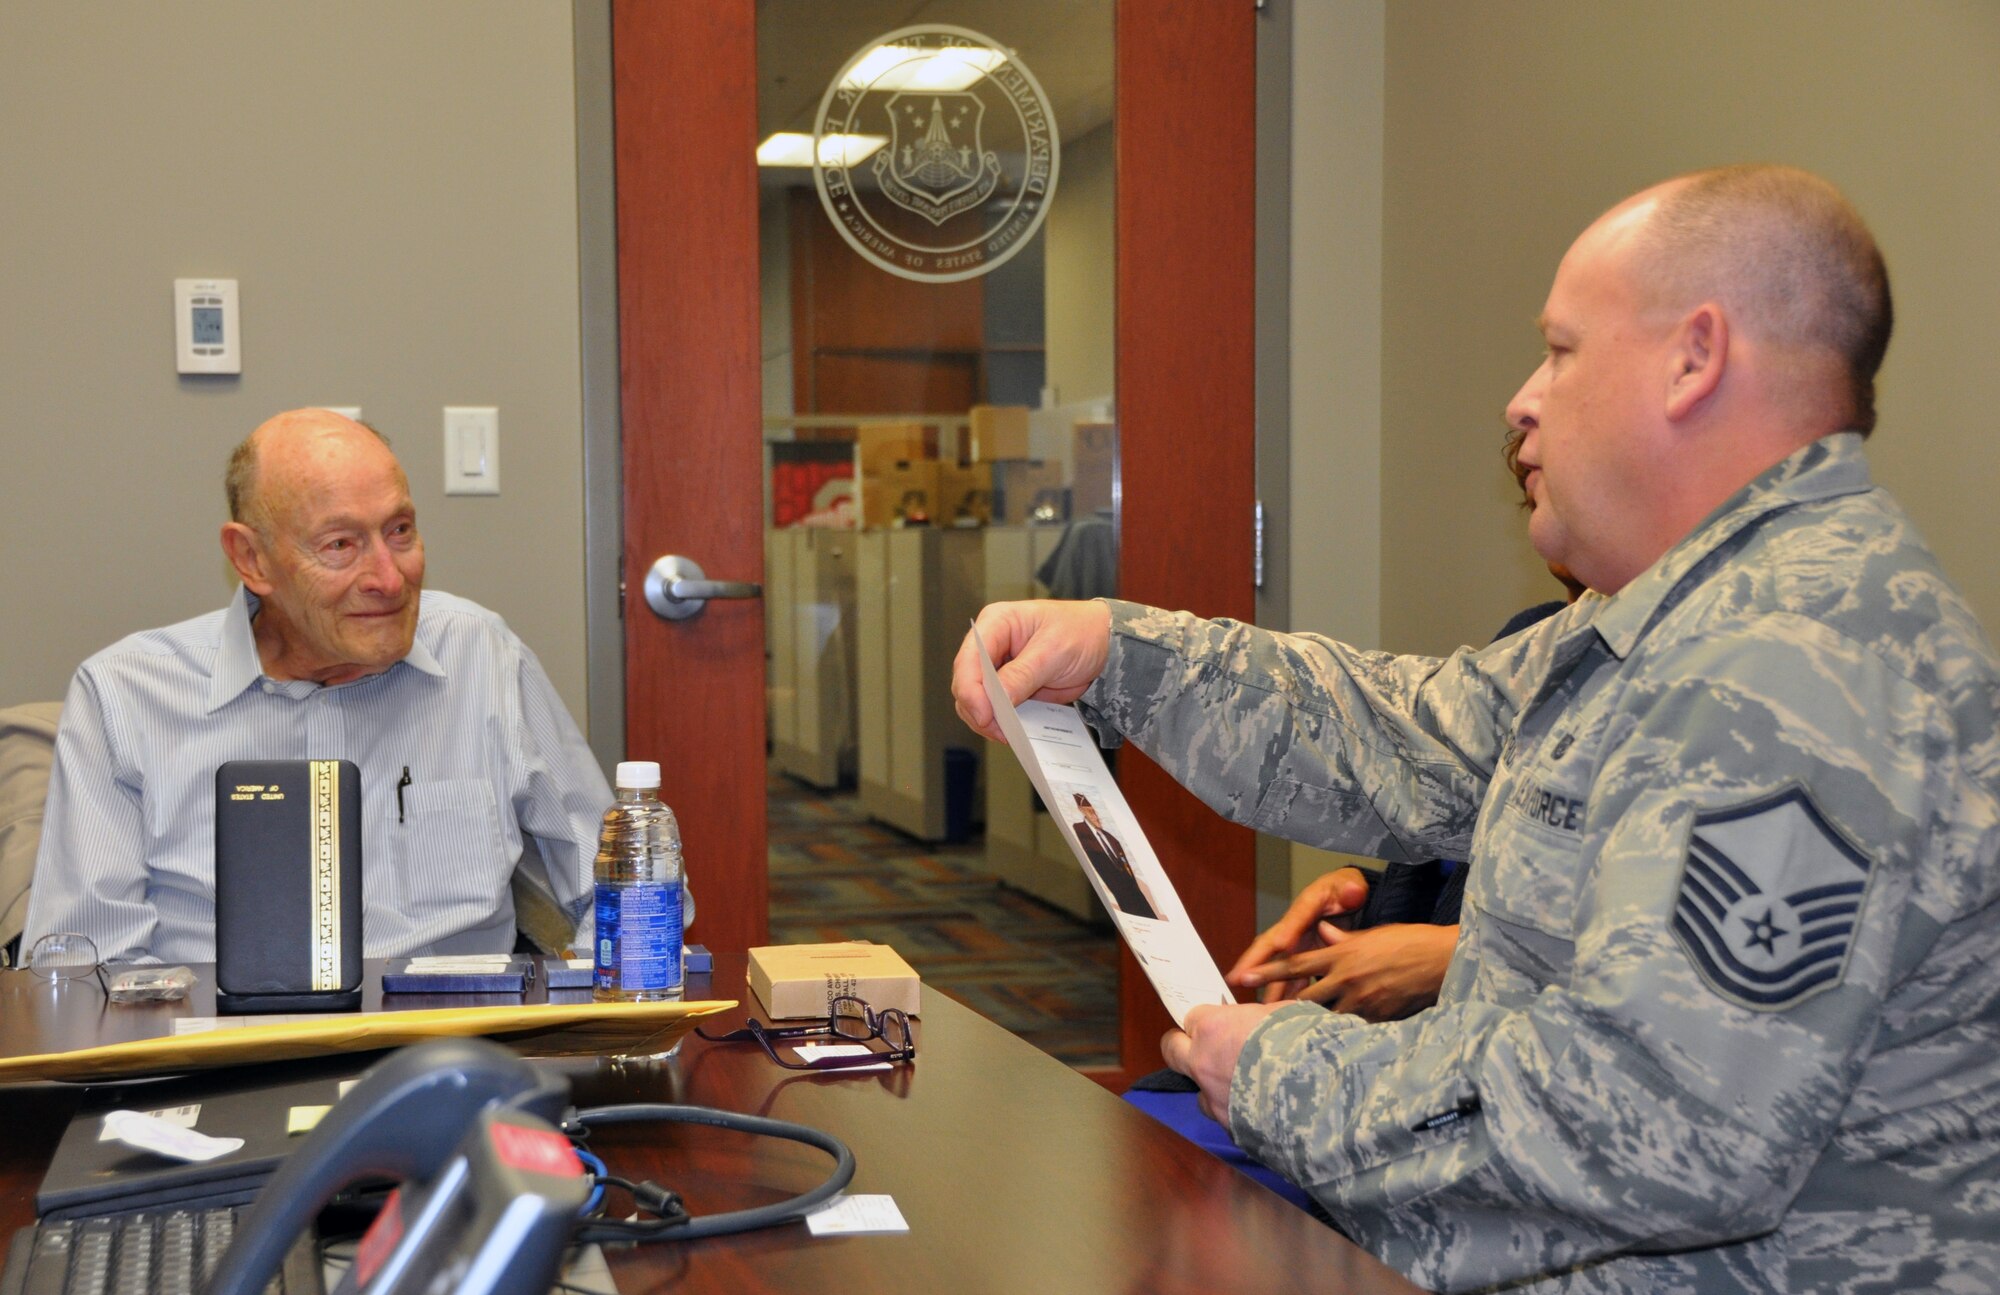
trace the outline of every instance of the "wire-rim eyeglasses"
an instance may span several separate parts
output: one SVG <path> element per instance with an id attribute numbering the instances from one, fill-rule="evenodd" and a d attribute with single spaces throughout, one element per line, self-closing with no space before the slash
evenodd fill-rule
<path id="1" fill-rule="evenodd" d="M 830 1000 L 828 1017 L 801 1025 L 773 1026 L 751 1017 L 742 1028 L 714 1035 L 697 1025 L 696 1035 L 711 1042 L 756 1041 L 772 1061 L 783 1068 L 806 1071 L 828 1071 L 850 1069 L 913 1060 L 916 1054 L 915 1038 L 906 1012 L 893 1008 L 877 1011 L 858 997 L 842 995 Z M 811 1060 L 787 1060 L 779 1055 L 776 1044 L 781 1041 L 796 1048 L 797 1043 L 817 1039 L 866 1044 L 879 1039 L 886 1049 L 858 1055 L 818 1057 Z"/>
<path id="2" fill-rule="evenodd" d="M 57 986 L 94 977 L 99 989 L 109 996 L 109 989 L 97 948 L 89 937 L 75 932 L 56 932 L 41 936 L 30 949 L 23 961 L 24 968 L 38 979 Z"/>

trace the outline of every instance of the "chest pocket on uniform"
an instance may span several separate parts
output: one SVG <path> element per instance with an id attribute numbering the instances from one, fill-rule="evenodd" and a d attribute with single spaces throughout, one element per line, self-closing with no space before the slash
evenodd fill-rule
<path id="1" fill-rule="evenodd" d="M 497 911 L 514 865 L 506 853 L 491 784 L 479 778 L 410 784 L 403 792 L 403 821 L 395 824 L 394 837 L 397 843 L 397 880 L 407 912 L 413 915 L 466 904 L 479 904 L 486 913 Z"/>
<path id="2" fill-rule="evenodd" d="M 1573 929 L 1576 876 L 1580 867 L 1589 787 L 1589 758 L 1560 733 L 1542 742 L 1519 771 L 1510 771 L 1495 788 L 1503 798 L 1484 827 L 1485 847 L 1471 880 L 1475 900 L 1482 909 L 1520 925 L 1567 940 Z M 1564 754 L 1558 759 L 1552 754 L 1560 747 Z"/>

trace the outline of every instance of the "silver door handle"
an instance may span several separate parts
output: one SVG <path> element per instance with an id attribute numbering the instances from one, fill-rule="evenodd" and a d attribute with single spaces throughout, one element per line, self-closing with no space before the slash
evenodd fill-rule
<path id="1" fill-rule="evenodd" d="M 762 597 L 762 588 L 758 583 L 709 580 L 700 566 L 690 558 L 671 554 L 659 557 L 649 570 L 644 583 L 646 603 L 661 618 L 671 620 L 687 619 L 701 612 L 709 599 L 746 599 Z"/>

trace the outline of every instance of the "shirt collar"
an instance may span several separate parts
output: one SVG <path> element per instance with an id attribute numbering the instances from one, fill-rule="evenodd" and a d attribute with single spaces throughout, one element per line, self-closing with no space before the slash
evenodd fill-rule
<path id="1" fill-rule="evenodd" d="M 224 614 L 205 713 L 212 715 L 264 676 L 252 622 L 260 604 L 259 599 L 240 584 Z M 423 673 L 443 679 L 446 672 L 425 640 L 425 627 L 420 612 L 418 628 L 409 652 L 398 665 L 407 665 Z"/>
<path id="2" fill-rule="evenodd" d="M 1624 659 L 1688 572 L 1727 541 L 1768 516 L 1798 505 L 1866 491 L 1872 487 L 1860 433 L 1848 431 L 1821 437 L 1754 478 L 1644 572 L 1605 602 L 1590 624 L 1617 658 Z"/>

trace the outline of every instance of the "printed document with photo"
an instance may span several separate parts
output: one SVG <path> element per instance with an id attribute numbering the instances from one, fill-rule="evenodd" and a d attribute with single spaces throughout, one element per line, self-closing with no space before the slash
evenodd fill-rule
<path id="1" fill-rule="evenodd" d="M 1235 1000 L 1103 760 L 1094 737 L 1074 706 L 1028 701 L 1015 708 L 1000 683 L 994 666 L 975 628 L 986 691 L 1007 742 L 1061 829 L 1084 873 L 1177 1025 L 1184 1025 L 1187 1012 L 1199 1004 L 1232 1004 Z"/>

